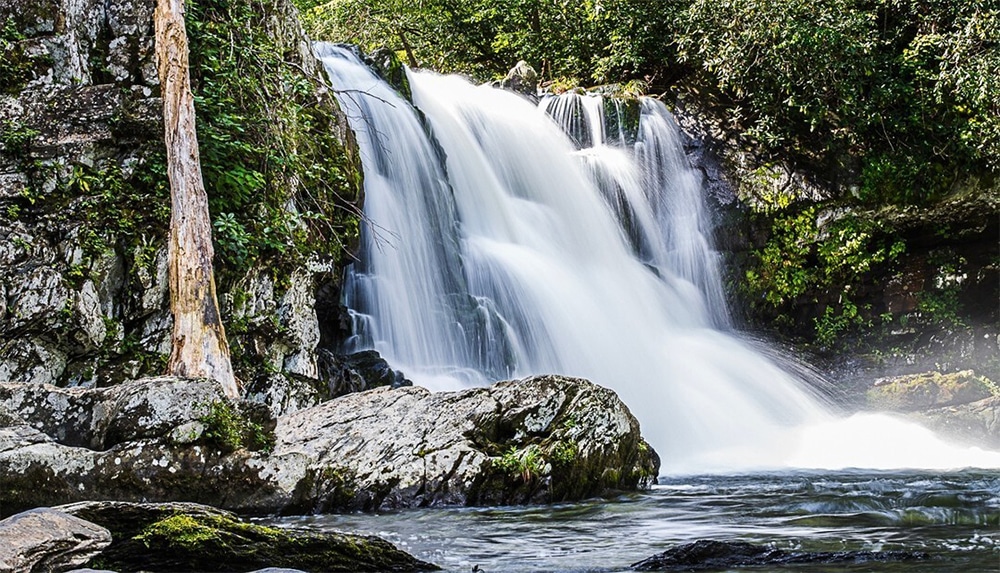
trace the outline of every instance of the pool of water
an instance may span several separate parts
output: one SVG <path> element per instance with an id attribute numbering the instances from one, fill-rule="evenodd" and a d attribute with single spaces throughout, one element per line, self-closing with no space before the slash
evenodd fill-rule
<path id="1" fill-rule="evenodd" d="M 942 473 L 802 472 L 723 476 L 662 477 L 652 491 L 609 499 L 535 507 L 465 508 L 433 508 L 373 514 L 324 515 L 280 519 L 279 525 L 375 534 L 425 560 L 438 564 L 447 571 L 470 572 L 477 565 L 483 572 L 617 572 L 673 545 L 703 539 L 748 541 L 788 550 L 821 551 L 864 550 L 910 550 L 930 553 L 930 561 L 893 564 L 784 566 L 780 568 L 755 568 L 751 571 L 889 572 L 1000 573 L 1000 473 L 977 471 Z"/>

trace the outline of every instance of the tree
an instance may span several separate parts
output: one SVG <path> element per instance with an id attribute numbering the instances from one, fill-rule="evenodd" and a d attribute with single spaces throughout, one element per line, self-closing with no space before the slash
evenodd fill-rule
<path id="1" fill-rule="evenodd" d="M 213 249 L 207 195 L 202 177 L 195 123 L 195 113 L 188 66 L 188 44 L 183 15 L 183 0 L 158 0 L 154 18 L 156 50 L 159 62 L 159 75 L 163 105 L 167 167 L 171 191 L 171 219 L 168 246 L 170 304 L 173 317 L 172 349 L 168 364 L 168 374 L 184 377 L 205 377 L 220 381 L 227 396 L 235 398 L 239 393 L 231 363 L 229 349 L 219 311 L 213 272 Z"/>

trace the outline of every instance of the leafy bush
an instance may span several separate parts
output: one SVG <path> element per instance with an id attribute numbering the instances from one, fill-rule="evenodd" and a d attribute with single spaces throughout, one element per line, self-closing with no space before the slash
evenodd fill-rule
<path id="1" fill-rule="evenodd" d="M 351 242 L 357 232 L 357 208 L 352 204 L 360 181 L 342 143 L 337 107 L 331 95 L 296 63 L 298 45 L 283 46 L 278 39 L 287 34 L 273 18 L 263 17 L 259 10 L 280 10 L 281 4 L 259 6 L 247 0 L 200 0 L 193 3 L 187 17 L 191 53 L 190 62 L 198 123 L 199 146 L 223 281 L 228 275 L 240 276 L 249 266 L 268 266 L 279 279 L 315 251 L 338 256 L 336 246 Z"/>

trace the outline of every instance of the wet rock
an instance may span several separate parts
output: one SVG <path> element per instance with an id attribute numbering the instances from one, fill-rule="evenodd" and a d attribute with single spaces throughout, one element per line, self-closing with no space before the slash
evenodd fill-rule
<path id="1" fill-rule="evenodd" d="M 67 506 L 65 510 L 97 520 L 114 532 L 114 542 L 94 561 L 101 566 L 119 571 L 227 571 L 242 572 L 265 567 L 292 568 L 317 571 L 419 571 L 438 570 L 435 565 L 418 560 L 378 537 L 266 527 L 243 521 L 230 513 L 194 504 L 154 504 L 86 503 Z"/>
<path id="2" fill-rule="evenodd" d="M 961 405 L 930 409 L 910 414 L 910 416 L 934 431 L 956 440 L 993 449 L 1000 449 L 1000 397 L 993 397 Z"/>
<path id="3" fill-rule="evenodd" d="M 422 388 L 379 389 L 350 395 L 281 418 L 275 431 L 277 440 L 272 457 L 260 461 L 261 474 L 279 483 L 278 491 L 294 491 L 292 498 L 273 502 L 295 512 L 318 512 L 348 509 L 377 510 L 398 507 L 468 504 L 501 504 L 571 500 L 648 486 L 656 477 L 660 460 L 640 435 L 637 421 L 613 392 L 581 379 L 556 376 L 540 376 L 464 391 L 433 394 Z"/>
<path id="4" fill-rule="evenodd" d="M 906 412 L 966 404 L 992 397 L 995 385 L 980 377 L 970 370 L 965 370 L 960 372 L 944 373 L 936 371 L 878 379 L 868 391 L 866 396 L 870 406 L 874 408 Z"/>
<path id="5" fill-rule="evenodd" d="M 377 351 L 370 350 L 344 355 L 339 355 L 324 349 L 318 350 L 321 379 L 327 383 L 330 397 L 338 397 L 351 393 L 381 387 L 396 388 L 413 385 L 401 371 L 395 370 L 385 361 Z"/>
<path id="6" fill-rule="evenodd" d="M 521 60 L 511 69 L 501 82 L 501 87 L 521 94 L 526 96 L 534 101 L 538 98 L 537 92 L 538 76 L 536 71 L 526 61 Z"/>
<path id="7" fill-rule="evenodd" d="M 0 573 L 17 573 L 31 571 L 48 571 L 55 572 L 66 571 L 84 564 L 111 543 L 111 535 L 109 531 L 97 525 L 52 509 L 42 508 L 21 513 L 0 521 Z"/>
<path id="8" fill-rule="evenodd" d="M 700 540 L 695 542 L 676 546 L 666 551 L 631 565 L 632 569 L 642 571 L 683 571 L 724 570 L 736 567 L 753 567 L 800 564 L 859 564 L 927 560 L 929 555 L 922 552 L 898 551 L 876 551 L 806 552 L 788 551 L 742 542 Z"/>

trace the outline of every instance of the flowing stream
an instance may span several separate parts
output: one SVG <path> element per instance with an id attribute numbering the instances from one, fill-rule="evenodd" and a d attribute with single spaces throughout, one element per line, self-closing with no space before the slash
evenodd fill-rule
<path id="1" fill-rule="evenodd" d="M 466 508 L 409 510 L 378 515 L 353 514 L 284 518 L 279 525 L 350 531 L 378 535 L 425 560 L 435 563 L 452 572 L 469 572 L 477 565 L 485 573 L 514 572 L 615 572 L 674 545 L 702 539 L 739 540 L 791 551 L 919 551 L 929 554 L 930 560 L 913 562 L 765 567 L 750 568 L 756 572 L 773 572 L 988 573 L 1000 570 L 1000 482 L 998 474 L 970 471 L 937 474 L 914 472 L 787 472 L 746 475 L 687 476 L 663 479 L 652 491 L 614 499 L 539 507 Z"/>
<path id="2" fill-rule="evenodd" d="M 317 48 L 358 137 L 365 170 L 365 215 L 361 259 L 347 274 L 345 292 L 355 331 L 347 350 L 374 348 L 416 383 L 439 391 L 544 372 L 580 376 L 616 390 L 640 421 L 643 433 L 662 457 L 666 474 L 801 468 L 933 468 L 1000 467 L 999 453 L 951 446 L 920 427 L 879 413 L 838 417 L 811 388 L 741 340 L 730 328 L 699 177 L 685 162 L 676 122 L 660 102 L 645 97 L 636 105 L 595 96 L 570 95 L 547 98 L 537 107 L 515 94 L 428 72 L 408 73 L 414 107 L 379 79 L 347 49 L 321 43 Z"/>

